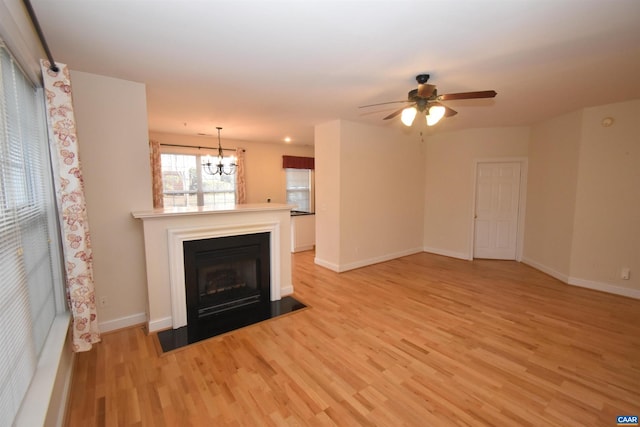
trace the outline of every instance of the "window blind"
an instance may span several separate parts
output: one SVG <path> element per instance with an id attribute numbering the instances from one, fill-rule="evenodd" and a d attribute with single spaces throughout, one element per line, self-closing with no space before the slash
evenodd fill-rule
<path id="1" fill-rule="evenodd" d="M 313 209 L 312 170 L 308 169 L 290 169 L 285 169 L 286 175 L 286 189 L 287 203 L 291 205 L 295 206 L 294 210 L 312 213 Z"/>
<path id="2" fill-rule="evenodd" d="M 39 356 L 56 313 L 55 288 L 56 278 L 53 265 L 53 253 L 50 242 L 50 218 L 53 213 L 52 190 L 49 179 L 51 174 L 47 148 L 42 96 L 25 76 L 4 45 L 0 44 L 0 268 L 1 273 L 0 292 L 0 389 L 0 425 L 11 425 L 34 374 Z"/>

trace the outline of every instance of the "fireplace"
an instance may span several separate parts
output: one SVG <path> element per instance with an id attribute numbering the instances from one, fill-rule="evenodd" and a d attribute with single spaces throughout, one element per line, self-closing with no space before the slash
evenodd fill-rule
<path id="1" fill-rule="evenodd" d="M 143 225 L 147 281 L 147 296 L 148 300 L 147 313 L 144 314 L 149 332 L 157 332 L 169 329 L 177 330 L 187 325 L 187 308 L 185 278 L 184 243 L 190 241 L 263 233 L 270 233 L 269 300 L 273 303 L 279 301 L 283 297 L 293 293 L 291 269 L 290 230 L 290 206 L 285 204 L 265 203 L 217 207 L 179 208 L 167 208 L 150 211 L 134 212 L 133 216 L 141 220 Z M 206 317 L 217 317 L 218 313 Z M 236 309 L 227 312 L 240 311 Z"/>
<path id="2" fill-rule="evenodd" d="M 183 241 L 185 287 L 187 311 L 187 326 L 194 326 L 203 321 L 210 322 L 223 317 L 236 310 L 259 310 L 270 302 L 270 232 Z"/>

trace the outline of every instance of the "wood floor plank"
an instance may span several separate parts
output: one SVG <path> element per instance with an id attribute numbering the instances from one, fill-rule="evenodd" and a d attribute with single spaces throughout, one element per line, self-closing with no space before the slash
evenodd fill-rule
<path id="1" fill-rule="evenodd" d="M 293 254 L 293 277 L 296 297 L 308 305 L 308 309 L 236 331 L 159 356 L 156 338 L 138 327 L 106 334 L 94 350 L 76 355 L 67 426 L 378 426 L 488 426 L 492 425 L 547 426 L 615 426 L 617 415 L 640 414 L 640 301 L 566 285 L 526 265 L 509 261 L 466 261 L 422 253 L 339 274 L 313 264 L 313 251 Z"/>

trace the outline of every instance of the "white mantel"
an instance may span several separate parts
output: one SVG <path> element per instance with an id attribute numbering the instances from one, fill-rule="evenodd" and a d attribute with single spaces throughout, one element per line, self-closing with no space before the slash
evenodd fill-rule
<path id="1" fill-rule="evenodd" d="M 219 207 L 169 208 L 132 213 L 134 217 L 143 221 L 148 293 L 148 309 L 147 318 L 149 332 L 170 328 L 176 328 L 186 325 L 186 302 L 184 284 L 184 264 L 182 245 L 184 241 L 236 235 L 270 232 L 271 292 L 271 301 L 293 293 L 291 274 L 290 233 L 290 205 L 268 203 L 259 204 L 226 205 Z"/>

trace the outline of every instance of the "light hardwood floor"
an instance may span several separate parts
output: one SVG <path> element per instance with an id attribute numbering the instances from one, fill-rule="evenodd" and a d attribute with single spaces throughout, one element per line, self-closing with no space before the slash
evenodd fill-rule
<path id="1" fill-rule="evenodd" d="M 509 261 L 464 261 L 423 253 L 339 274 L 313 264 L 313 251 L 293 255 L 295 296 L 312 308 L 211 339 L 159 357 L 153 336 L 147 336 L 141 327 L 106 334 L 93 351 L 77 355 L 68 417 L 68 426 L 276 426 L 280 425 L 317 426 L 456 426 L 615 426 L 617 415 L 640 415 L 640 301 L 569 286 L 525 265 Z"/>

